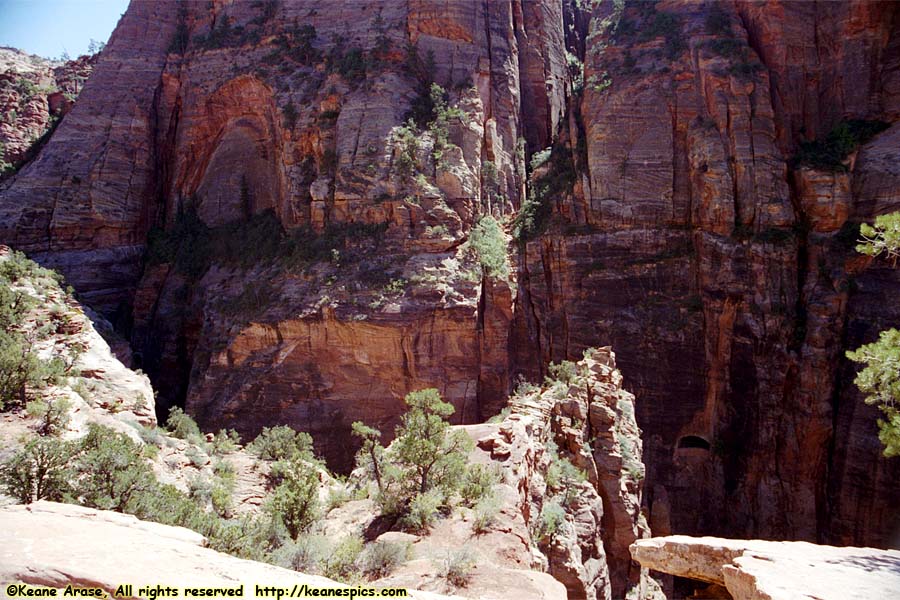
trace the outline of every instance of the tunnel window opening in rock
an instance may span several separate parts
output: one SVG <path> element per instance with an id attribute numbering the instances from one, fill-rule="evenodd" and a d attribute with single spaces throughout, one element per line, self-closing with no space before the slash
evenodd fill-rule
<path id="1" fill-rule="evenodd" d="M 705 439 L 699 436 L 689 435 L 681 438 L 678 443 L 678 449 L 687 448 L 702 449 L 708 451 L 711 449 L 710 443 Z"/>

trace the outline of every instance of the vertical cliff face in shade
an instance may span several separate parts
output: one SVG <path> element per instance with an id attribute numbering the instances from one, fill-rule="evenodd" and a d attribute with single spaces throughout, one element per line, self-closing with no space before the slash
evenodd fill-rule
<path id="1" fill-rule="evenodd" d="M 286 423 L 311 432 L 334 466 L 350 466 L 349 423 L 360 419 L 391 432 L 409 390 L 435 386 L 456 408 L 457 423 L 477 423 L 501 410 L 517 374 L 540 379 L 550 361 L 578 358 L 587 347 L 613 345 L 643 431 L 647 511 L 654 533 L 684 532 L 889 546 L 898 527 L 897 464 L 880 457 L 874 409 L 862 403 L 843 353 L 899 322 L 896 269 L 855 254 L 856 225 L 899 208 L 900 12 L 891 2 L 587 2 L 564 0 L 322 2 L 322 0 L 200 3 L 136 2 L 128 8 L 77 102 L 37 157 L 0 187 L 0 240 L 61 269 L 87 302 L 115 319 L 160 392 L 159 407 L 182 404 L 208 428 L 229 426 L 251 435 L 267 424 Z M 533 225 L 510 248 L 506 269 L 490 268 L 469 233 L 488 214 L 513 231 L 525 213 Z M 829 164 L 808 145 L 851 121 L 870 127 L 850 154 Z"/>
<path id="2" fill-rule="evenodd" d="M 644 430 L 651 523 L 653 530 L 891 545 L 898 516 L 888 506 L 894 493 L 887 481 L 898 467 L 882 457 L 874 433 L 876 412 L 862 403 L 843 353 L 898 322 L 885 296 L 896 292 L 896 273 L 886 265 L 861 259 L 853 250 L 859 223 L 900 207 L 892 164 L 897 156 L 895 126 L 869 139 L 840 165 L 795 160 L 804 140 L 825 140 L 833 127 L 853 119 L 869 121 L 880 131 L 896 120 L 897 16 L 893 6 L 858 2 L 820 6 L 804 3 L 664 3 L 595 6 L 587 38 L 583 96 L 577 108 L 582 120 L 570 126 L 572 157 L 577 170 L 570 193 L 554 196 L 546 233 L 528 241 L 520 258 L 520 292 L 516 313 L 518 340 L 539 339 L 538 353 L 522 349 L 517 364 L 537 368 L 603 340 L 616 348 L 625 377 L 638 397 L 638 416 Z"/>

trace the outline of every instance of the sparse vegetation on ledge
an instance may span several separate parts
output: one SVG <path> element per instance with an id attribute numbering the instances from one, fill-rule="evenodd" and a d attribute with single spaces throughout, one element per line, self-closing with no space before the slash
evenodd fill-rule
<path id="1" fill-rule="evenodd" d="M 817 140 L 802 142 L 792 161 L 794 166 L 806 166 L 819 169 L 835 171 L 846 171 L 848 167 L 844 163 L 849 155 L 861 145 L 871 140 L 874 136 L 888 128 L 888 124 L 880 121 L 864 120 L 848 120 L 841 122 L 832 129 L 823 140 Z"/>
<path id="2" fill-rule="evenodd" d="M 368 239 L 375 240 L 386 230 L 387 224 L 372 225 L 359 223 L 329 225 L 323 233 L 319 234 L 304 226 L 286 233 L 273 211 L 268 210 L 254 215 L 248 220 L 211 228 L 204 224 L 193 208 L 187 207 L 176 219 L 169 230 L 153 229 L 148 236 L 147 255 L 149 264 L 169 263 L 186 275 L 199 278 L 214 264 L 245 269 L 260 265 L 277 264 L 290 270 L 303 269 L 316 262 L 331 260 L 336 250 L 347 259 L 351 243 Z"/>

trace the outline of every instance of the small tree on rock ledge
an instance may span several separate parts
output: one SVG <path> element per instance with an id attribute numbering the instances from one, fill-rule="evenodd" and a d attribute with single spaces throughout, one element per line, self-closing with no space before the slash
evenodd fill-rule
<path id="1" fill-rule="evenodd" d="M 891 457 L 900 455 L 900 331 L 892 328 L 880 333 L 879 340 L 846 353 L 849 360 L 867 365 L 857 375 L 855 382 L 859 389 L 867 395 L 865 403 L 878 406 L 887 419 L 878 419 L 879 438 L 885 447 L 884 456 Z M 863 254 L 875 257 L 883 254 L 895 264 L 900 254 L 900 213 L 879 216 L 876 220 L 874 226 L 862 225 L 861 232 L 863 239 L 856 249 Z"/>

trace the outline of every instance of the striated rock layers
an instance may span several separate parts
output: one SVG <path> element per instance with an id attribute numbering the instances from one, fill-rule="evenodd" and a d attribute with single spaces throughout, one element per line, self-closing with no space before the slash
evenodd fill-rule
<path id="1" fill-rule="evenodd" d="M 56 61 L 46 59 L 9 48 L 0 48 L 0 177 L 7 176 L 27 160 L 35 156 L 59 119 L 69 111 L 91 73 L 95 57 L 86 55 L 74 60 Z"/>
<path id="2" fill-rule="evenodd" d="M 570 193 L 554 195 L 547 233 L 529 241 L 520 259 L 516 320 L 517 362 L 527 372 L 601 342 L 615 346 L 622 371 L 637 397 L 638 421 L 644 430 L 651 526 L 656 533 L 691 532 L 767 538 L 789 538 L 884 546 L 895 544 L 900 515 L 895 511 L 898 465 L 882 458 L 874 436 L 876 415 L 857 394 L 842 351 L 874 338 L 879 329 L 899 323 L 890 295 L 896 295 L 898 276 L 888 265 L 861 260 L 854 250 L 858 223 L 900 208 L 896 176 L 898 124 L 873 138 L 841 164 L 808 167 L 791 159 L 802 140 L 821 139 L 843 119 L 895 122 L 898 32 L 896 6 L 878 3 L 721 2 L 708 3 L 661 2 L 595 6 L 585 60 L 584 93 L 568 131 L 577 169 Z M 537 353 L 524 340 L 539 340 Z"/>
<path id="3" fill-rule="evenodd" d="M 586 347 L 612 344 L 637 402 L 637 419 L 644 431 L 648 513 L 654 531 L 788 538 L 884 546 L 896 543 L 899 466 L 881 458 L 872 409 L 862 403 L 842 354 L 900 320 L 896 304 L 897 270 L 856 256 L 854 225 L 897 208 L 900 96 L 900 12 L 894 3 L 715 2 L 593 3 L 554 0 L 297 2 L 133 3 L 123 17 L 78 101 L 42 152 L 0 190 L 0 239 L 61 269 L 87 302 L 101 309 L 131 338 L 138 360 L 160 390 L 159 408 L 182 402 L 206 427 L 235 426 L 246 435 L 280 421 L 311 431 L 334 466 L 349 467 L 348 423 L 360 418 L 390 432 L 409 390 L 434 386 L 457 407 L 457 422 L 476 422 L 498 411 L 516 374 L 540 378 L 548 362 L 579 356 Z M 516 246 L 510 277 L 484 272 L 467 236 L 482 214 L 504 218 L 523 206 L 538 206 L 527 242 Z M 894 124 L 834 165 L 791 160 L 803 141 L 820 139 L 847 118 Z M 550 161 L 528 176 L 526 160 L 553 143 Z"/>
<path id="4" fill-rule="evenodd" d="M 353 420 L 365 419 L 390 432 L 408 390 L 434 385 L 457 407 L 457 420 L 471 423 L 498 411 L 509 388 L 507 341 L 513 299 L 507 283 L 483 279 L 474 260 L 459 249 L 469 229 L 482 214 L 508 215 L 523 194 L 525 146 L 545 146 L 565 111 L 566 84 L 561 5 L 553 2 L 436 5 L 430 2 L 323 3 L 307 1 L 177 6 L 173 3 L 135 3 L 123 17 L 77 106 L 64 120 L 48 148 L 3 191 L 0 238 L 63 271 L 85 298 L 131 332 L 137 357 L 160 389 L 162 412 L 174 402 L 184 403 L 208 427 L 226 423 L 250 435 L 273 423 L 288 422 L 313 432 L 334 464 L 347 467 L 352 456 L 343 437 Z M 252 256 L 271 235 L 289 237 L 299 259 L 289 268 L 260 261 L 223 264 L 215 250 L 202 268 L 195 268 L 203 249 L 195 246 L 168 255 L 153 243 L 161 230 L 178 231 L 185 214 L 196 215 L 198 227 L 236 245 L 235 256 Z M 430 83 L 442 85 L 451 117 L 440 127 L 425 118 L 405 128 L 406 116 L 432 104 Z M 274 227 L 252 240 L 222 232 L 250 219 Z"/>
<path id="5" fill-rule="evenodd" d="M 454 591 L 445 578 L 435 574 L 434 562 L 462 553 L 471 557 L 474 564 L 465 587 L 454 592 L 472 598 L 506 598 L 513 588 L 519 598 L 560 598 L 600 600 L 629 597 L 650 599 L 661 597 L 659 586 L 631 558 L 628 545 L 650 534 L 641 512 L 643 478 L 640 433 L 634 418 L 634 397 L 622 389 L 622 378 L 609 347 L 593 350 L 572 367 L 570 378 L 546 382 L 541 386 L 524 386 L 512 396 L 506 416 L 481 424 L 457 426 L 476 443 L 467 462 L 484 466 L 499 475 L 490 500 L 469 508 L 460 507 L 436 520 L 429 530 L 415 533 L 386 532 L 377 540 L 411 543 L 410 559 L 376 584 L 409 587 L 441 593 Z M 377 534 L 379 517 L 371 499 L 351 501 L 322 517 L 323 532 L 330 537 L 348 533 Z M 567 462 L 581 470 L 578 476 L 560 476 Z"/>
<path id="6" fill-rule="evenodd" d="M 622 389 L 622 376 L 616 367 L 615 356 L 608 347 L 586 352 L 584 358 L 574 365 L 574 376 L 567 382 L 558 381 L 549 386 L 521 391 L 510 399 L 510 413 L 499 425 L 495 433 L 480 438 L 477 445 L 503 467 L 504 481 L 518 489 L 519 510 L 531 528 L 532 538 L 547 562 L 549 572 L 566 586 L 570 598 L 594 598 L 652 597 L 658 587 L 631 559 L 628 548 L 634 541 L 649 535 L 649 529 L 641 511 L 644 471 L 640 433 L 634 418 L 634 396 Z M 558 489 L 549 472 L 558 460 L 568 460 L 586 474 L 586 481 L 572 484 L 576 489 Z M 534 533 L 552 503 L 560 503 L 569 515 L 553 535 L 542 537 Z M 559 448 L 558 455 L 550 448 Z"/>

